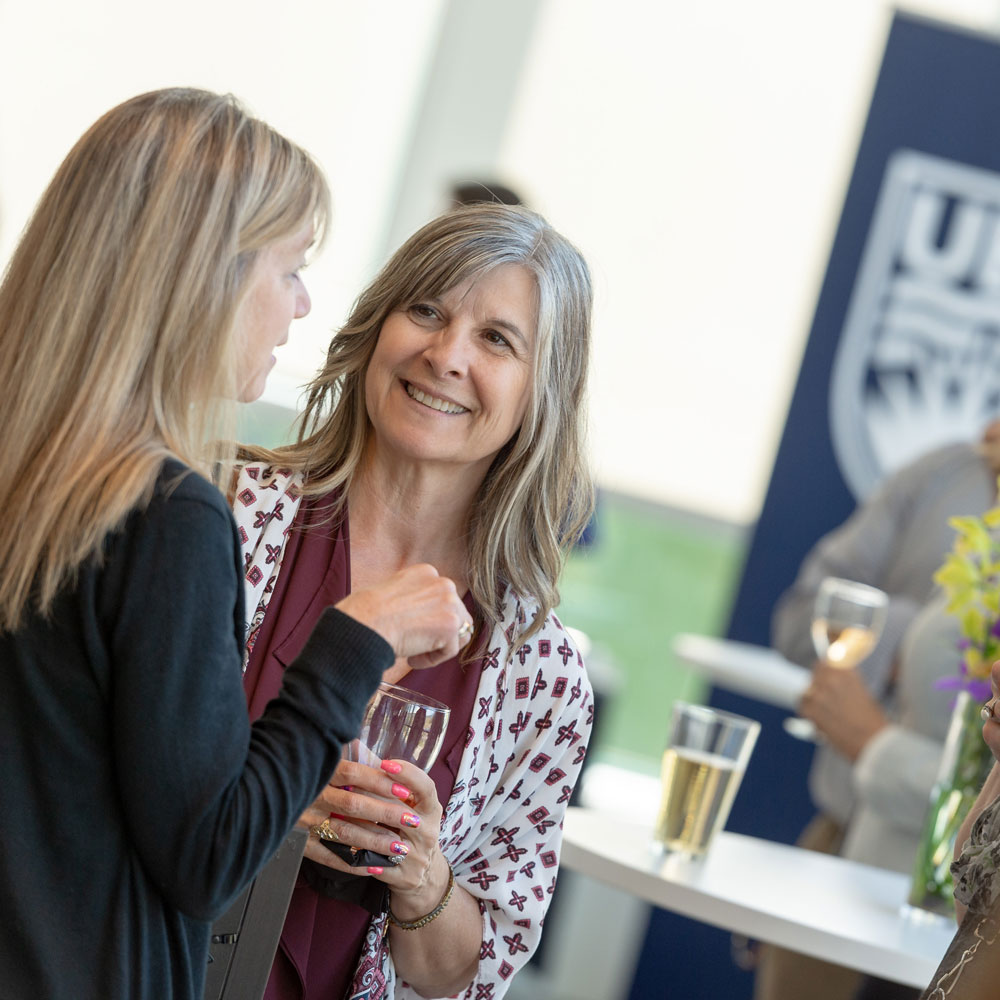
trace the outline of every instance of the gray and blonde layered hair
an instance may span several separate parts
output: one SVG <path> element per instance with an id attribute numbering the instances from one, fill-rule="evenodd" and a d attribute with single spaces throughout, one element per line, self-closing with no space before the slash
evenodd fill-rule
<path id="1" fill-rule="evenodd" d="M 0 286 L 0 502 L 7 527 L 0 535 L 0 629 L 16 630 L 28 608 L 47 613 L 55 596 L 85 561 L 99 554 L 104 538 L 149 497 L 163 459 L 170 454 L 207 475 L 218 468 L 219 454 L 205 443 L 230 427 L 236 390 L 236 315 L 260 250 L 297 232 L 311 219 L 321 230 L 328 216 L 329 193 L 322 173 L 307 153 L 243 110 L 234 98 L 197 90 L 168 89 L 137 96 L 106 113 L 77 141 L 45 191 L 9 263 Z"/>
<path id="2" fill-rule="evenodd" d="M 467 528 L 470 589 L 483 616 L 476 629 L 498 621 L 502 596 L 498 584 L 509 584 L 518 594 L 538 602 L 538 613 L 521 638 L 534 633 L 558 602 L 557 582 L 566 552 L 584 528 L 593 510 L 593 491 L 585 454 L 585 397 L 589 362 L 592 291 L 588 269 L 580 252 L 536 213 L 517 207 L 488 203 L 454 209 L 428 223 L 400 247 L 356 302 L 344 327 L 333 337 L 324 367 L 310 385 L 295 444 L 275 451 L 253 450 L 252 456 L 304 473 L 306 493 L 316 495 L 340 488 L 338 505 L 343 506 L 372 430 L 366 410 L 365 375 L 384 321 L 392 313 L 425 298 L 434 298 L 501 265 L 516 264 L 528 269 L 538 285 L 538 309 L 531 396 L 522 425 L 496 456 L 471 506 Z"/>

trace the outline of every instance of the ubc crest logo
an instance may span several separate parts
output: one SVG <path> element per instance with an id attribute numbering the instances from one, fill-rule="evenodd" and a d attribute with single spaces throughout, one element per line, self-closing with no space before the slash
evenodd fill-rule
<path id="1" fill-rule="evenodd" d="M 847 483 L 859 499 L 867 495 L 885 475 L 939 445 L 959 440 L 975 441 L 986 424 L 1000 411 L 1000 174 L 912 151 L 899 151 L 889 161 L 862 257 L 833 367 L 830 390 L 830 423 L 835 453 Z"/>

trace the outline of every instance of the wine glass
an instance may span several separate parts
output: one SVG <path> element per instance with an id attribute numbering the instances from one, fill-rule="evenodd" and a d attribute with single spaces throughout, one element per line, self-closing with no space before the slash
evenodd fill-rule
<path id="1" fill-rule="evenodd" d="M 880 589 L 858 582 L 835 577 L 827 577 L 821 583 L 815 599 L 811 628 L 811 636 L 817 656 L 830 666 L 845 669 L 854 668 L 870 654 L 878 641 L 885 623 L 888 605 L 888 595 Z M 816 727 L 808 720 L 792 716 L 784 721 L 785 730 L 800 739 L 817 741 Z"/>
<path id="2" fill-rule="evenodd" d="M 358 762 L 378 768 L 383 760 L 392 759 L 407 760 L 427 772 L 436 759 L 444 741 L 450 715 L 449 706 L 426 695 L 401 686 L 382 682 L 367 705 L 358 737 L 343 747 L 342 756 L 345 760 Z M 401 859 L 366 850 L 362 852 L 349 844 L 320 836 L 320 843 L 350 865 L 355 866 L 397 864 Z M 339 884 L 343 885 L 350 876 L 338 875 Z"/>
<path id="3" fill-rule="evenodd" d="M 403 759 L 415 764 L 427 772 L 435 761 L 443 743 L 450 714 L 450 707 L 435 699 L 401 686 L 382 682 L 367 706 L 358 738 L 344 747 L 343 758 L 378 767 L 383 759 Z"/>

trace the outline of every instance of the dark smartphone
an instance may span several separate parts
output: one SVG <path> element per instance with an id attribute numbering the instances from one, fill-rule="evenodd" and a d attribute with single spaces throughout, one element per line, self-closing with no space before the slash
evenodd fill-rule
<path id="1" fill-rule="evenodd" d="M 375 866 L 379 867 L 394 866 L 401 860 L 401 856 L 387 856 L 370 850 L 354 848 L 347 844 L 335 841 L 320 839 L 320 843 L 352 867 L 366 867 Z"/>

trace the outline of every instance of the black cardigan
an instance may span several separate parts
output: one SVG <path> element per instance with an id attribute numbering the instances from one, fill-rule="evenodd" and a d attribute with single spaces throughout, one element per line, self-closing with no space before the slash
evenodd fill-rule
<path id="1" fill-rule="evenodd" d="M 394 656 L 382 637 L 331 608 L 325 612 L 300 657 L 286 672 L 281 697 L 250 727 L 241 682 L 243 627 L 242 571 L 235 525 L 223 498 L 208 482 L 175 462 L 167 462 L 147 510 L 134 513 L 106 543 L 104 564 L 88 566 L 59 598 L 48 621 L 33 615 L 19 631 L 0 636 L 0 992 L 6 1000 L 71 997 L 75 1000 L 197 1000 L 202 996 L 210 922 L 257 873 L 334 770 L 342 742 L 356 735 L 364 705 Z"/>

